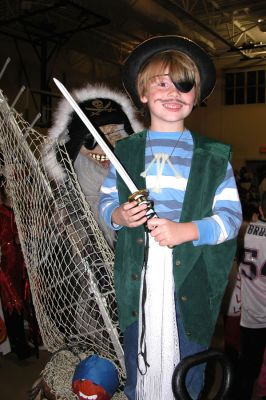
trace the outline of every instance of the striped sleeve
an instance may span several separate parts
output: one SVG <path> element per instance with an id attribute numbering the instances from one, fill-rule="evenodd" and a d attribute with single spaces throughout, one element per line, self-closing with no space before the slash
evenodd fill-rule
<path id="1" fill-rule="evenodd" d="M 216 191 L 213 203 L 213 215 L 198 221 L 193 221 L 197 226 L 199 234 L 199 240 L 193 242 L 195 246 L 208 244 L 213 245 L 218 244 L 236 237 L 242 222 L 242 211 L 232 167 L 229 162 L 228 164 L 226 175 L 223 181 L 219 186 Z"/>
<path id="2" fill-rule="evenodd" d="M 104 180 L 100 190 L 99 209 L 99 214 L 101 219 L 106 223 L 109 228 L 117 230 L 122 227 L 118 225 L 113 225 L 111 220 L 112 214 L 115 208 L 119 207 L 119 201 L 117 188 L 116 183 L 116 172 L 115 168 L 111 165 L 107 176 Z"/>

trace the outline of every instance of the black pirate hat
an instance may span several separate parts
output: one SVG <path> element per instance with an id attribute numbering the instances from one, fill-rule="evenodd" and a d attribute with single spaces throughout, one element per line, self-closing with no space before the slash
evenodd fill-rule
<path id="1" fill-rule="evenodd" d="M 90 121 L 101 135 L 99 128 L 104 125 L 115 124 L 123 125 L 125 133 L 129 135 L 135 132 L 141 131 L 143 128 L 136 116 L 136 111 L 129 98 L 124 94 L 119 91 L 114 90 L 102 84 L 96 85 L 88 84 L 86 87 L 73 91 L 72 95 Z M 74 163 L 82 145 L 92 150 L 96 145 L 94 138 L 81 120 L 66 99 L 62 99 L 59 103 L 53 117 L 53 124 L 48 131 L 49 143 L 43 149 L 43 162 L 51 176 L 64 177 L 64 172 L 61 165 L 60 155 L 56 153 L 53 143 L 55 142 L 65 146 L 72 163 Z"/>
<path id="2" fill-rule="evenodd" d="M 131 97 L 137 108 L 141 108 L 142 104 L 140 101 L 136 86 L 138 73 L 151 57 L 159 53 L 169 50 L 175 50 L 184 53 L 193 60 L 199 71 L 201 87 L 200 94 L 200 100 L 201 102 L 207 98 L 211 93 L 215 85 L 216 77 L 216 73 L 214 65 L 210 57 L 198 44 L 187 38 L 175 35 L 168 35 L 164 36 L 155 36 L 139 44 L 132 52 L 126 60 L 122 68 L 122 76 L 124 87 Z"/>
<path id="3" fill-rule="evenodd" d="M 120 92 L 112 90 L 106 86 L 102 85 L 87 85 L 85 88 L 74 91 L 73 96 L 76 100 L 82 110 L 89 119 L 92 124 L 97 128 L 104 125 L 115 124 L 122 124 L 126 133 L 129 135 L 141 128 L 135 115 L 135 111 L 129 99 L 125 95 Z M 83 144 L 89 149 L 93 149 L 97 144 L 94 138 L 79 117 L 64 98 L 60 103 L 55 114 L 54 123 L 48 132 L 49 136 L 58 139 L 65 144 L 70 158 L 74 162 Z"/>

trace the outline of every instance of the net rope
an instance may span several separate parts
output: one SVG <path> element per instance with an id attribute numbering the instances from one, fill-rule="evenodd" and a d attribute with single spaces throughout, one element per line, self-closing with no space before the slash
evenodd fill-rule
<path id="1" fill-rule="evenodd" d="M 57 400 L 76 400 L 77 398 L 73 392 L 71 388 L 72 381 L 71 379 L 74 373 L 76 365 L 82 360 L 88 356 L 88 353 L 81 353 L 77 356 L 70 352 L 66 350 L 62 350 L 62 351 L 54 353 L 51 359 L 47 364 L 45 368 L 42 373 L 42 376 L 45 382 L 49 382 L 49 387 L 58 389 L 53 391 L 53 395 L 55 395 Z M 126 400 L 127 398 L 122 391 L 118 391 L 112 398 L 114 400 Z M 64 365 L 64 368 L 61 366 Z"/>
<path id="2" fill-rule="evenodd" d="M 119 330 L 113 280 L 113 251 L 106 241 L 81 190 L 65 148 L 57 142 L 53 143 L 61 159 L 65 163 L 66 179 L 59 181 L 48 177 L 47 172 L 42 163 L 43 155 L 43 145 L 51 140 L 32 128 L 15 109 L 11 109 L 5 96 L 0 91 L 0 150 L 5 166 L 4 173 L 7 179 L 7 188 L 12 199 L 12 206 L 14 210 L 21 244 L 26 264 L 34 306 L 43 342 L 49 352 L 60 354 L 59 350 L 71 351 L 74 358 L 80 354 L 88 354 L 95 353 L 116 363 L 122 382 L 125 376 L 123 352 L 121 345 L 121 334 Z M 54 391 L 59 392 L 54 386 L 56 381 L 52 367 L 53 362 L 63 370 L 67 368 L 66 357 L 61 356 L 60 360 L 52 358 L 45 369 L 44 375 Z M 69 399 L 76 398 L 72 392 L 72 397 L 65 397 Z M 61 389 L 63 396 L 65 390 Z"/>

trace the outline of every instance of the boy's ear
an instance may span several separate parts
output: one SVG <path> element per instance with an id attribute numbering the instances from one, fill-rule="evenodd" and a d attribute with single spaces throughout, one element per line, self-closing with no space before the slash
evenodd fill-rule
<path id="1" fill-rule="evenodd" d="M 140 101 L 145 104 L 146 102 L 147 104 L 148 100 L 146 96 L 145 95 L 141 95 L 143 96 L 140 96 Z"/>

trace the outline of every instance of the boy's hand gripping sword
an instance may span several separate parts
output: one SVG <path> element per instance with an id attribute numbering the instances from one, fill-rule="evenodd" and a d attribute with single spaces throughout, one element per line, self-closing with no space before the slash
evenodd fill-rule
<path id="1" fill-rule="evenodd" d="M 133 201 L 135 200 L 140 204 L 146 203 L 148 206 L 146 217 L 149 219 L 156 215 L 152 207 L 152 204 L 147 198 L 148 193 L 146 189 L 138 190 L 131 178 L 129 176 L 124 168 L 113 152 L 81 109 L 77 103 L 61 82 L 55 78 L 53 78 L 56 85 L 60 91 L 78 115 L 87 128 L 105 153 L 128 188 L 132 194 L 129 197 L 129 201 Z"/>

